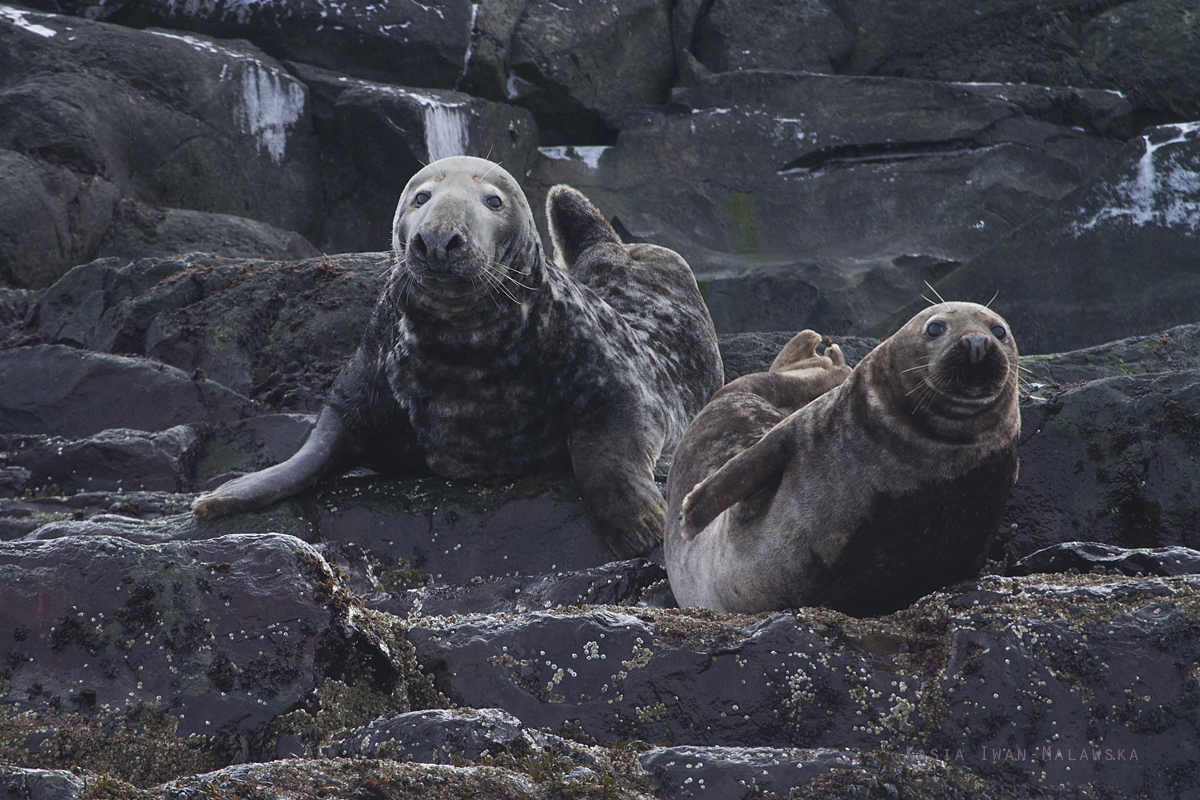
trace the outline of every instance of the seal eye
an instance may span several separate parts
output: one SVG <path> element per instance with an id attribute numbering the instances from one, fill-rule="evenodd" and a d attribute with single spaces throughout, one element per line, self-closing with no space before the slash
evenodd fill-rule
<path id="1" fill-rule="evenodd" d="M 414 205 L 418 207 L 427 202 L 431 196 L 428 191 L 420 191 L 416 193 L 414 200 Z"/>
<path id="2" fill-rule="evenodd" d="M 500 197 L 495 195 L 491 195 L 484 199 L 485 204 L 490 208 L 494 210 L 499 210 L 502 206 L 502 201 Z"/>
<path id="3" fill-rule="evenodd" d="M 931 338 L 937 338 L 945 332 L 946 328 L 945 323 L 935 320 L 928 323 L 926 330 L 927 335 Z"/>
<path id="4" fill-rule="evenodd" d="M 991 332 L 998 341 L 1004 341 L 1007 335 L 1007 333 L 1003 325 L 998 324 L 991 326 Z"/>

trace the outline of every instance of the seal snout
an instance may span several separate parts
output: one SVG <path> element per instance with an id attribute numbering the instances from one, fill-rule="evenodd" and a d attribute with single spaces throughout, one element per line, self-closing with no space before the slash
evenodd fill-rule
<path id="1" fill-rule="evenodd" d="M 962 337 L 961 344 L 965 349 L 968 362 L 972 365 L 980 365 L 988 356 L 988 351 L 991 344 L 990 338 L 982 333 L 975 332 L 968 333 Z"/>
<path id="2" fill-rule="evenodd" d="M 419 231 L 414 235 L 410 244 L 410 249 L 427 262 L 432 269 L 439 270 L 445 270 L 454 256 L 465 246 L 465 239 L 457 230 L 424 229 Z"/>

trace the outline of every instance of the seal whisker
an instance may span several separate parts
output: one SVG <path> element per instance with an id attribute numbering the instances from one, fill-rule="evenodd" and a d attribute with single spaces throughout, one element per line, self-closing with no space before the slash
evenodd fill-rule
<path id="1" fill-rule="evenodd" d="M 919 296 L 932 306 L 932 305 L 936 305 L 938 304 L 934 301 L 930 299 L 923 294 Z"/>
<path id="2" fill-rule="evenodd" d="M 995 293 L 991 299 L 983 306 L 986 308 L 990 308 L 991 303 L 998 297 L 1000 291 L 998 288 Z"/>
<path id="3" fill-rule="evenodd" d="M 490 263 L 501 268 L 505 271 L 504 277 L 516 285 L 529 291 L 534 291 L 535 287 L 524 284 L 514 278 L 512 274 L 516 271 L 499 261 L 493 259 Z"/>
<path id="4" fill-rule="evenodd" d="M 927 281 L 924 281 L 925 284 L 936 297 L 938 298 L 939 302 L 944 303 L 946 302 L 933 286 Z"/>
<path id="5" fill-rule="evenodd" d="M 511 300 L 515 304 L 520 304 L 520 300 L 516 297 L 514 292 L 509 287 L 504 284 L 504 278 L 491 269 L 490 265 L 486 265 L 481 274 L 488 281 L 490 285 L 499 290 Z"/>

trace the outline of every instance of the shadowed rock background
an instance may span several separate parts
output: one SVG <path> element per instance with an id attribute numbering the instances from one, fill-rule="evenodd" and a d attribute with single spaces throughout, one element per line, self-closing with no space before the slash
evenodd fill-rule
<path id="1" fill-rule="evenodd" d="M 469 797 L 1200 797 L 1200 129 L 1200 11 L 1191 0 L 617 0 L 370 1 L 37 0 L 0 7 L 0 693 L 0 798 Z M 659 557 L 616 563 L 592 531 L 570 475 L 480 483 L 349 475 L 259 513 L 198 524 L 187 511 L 197 492 L 287 458 L 304 440 L 333 378 L 354 349 L 389 267 L 390 223 L 402 185 L 424 162 L 460 152 L 495 159 L 523 181 L 537 214 L 548 187 L 563 181 L 584 190 L 626 239 L 672 246 L 692 264 L 721 336 L 727 379 L 765 368 L 792 332 L 807 326 L 834 337 L 853 364 L 932 296 L 989 302 L 1010 321 L 1025 360 L 1021 475 L 985 574 L 887 617 L 861 620 L 820 609 L 744 617 L 675 609 Z"/>

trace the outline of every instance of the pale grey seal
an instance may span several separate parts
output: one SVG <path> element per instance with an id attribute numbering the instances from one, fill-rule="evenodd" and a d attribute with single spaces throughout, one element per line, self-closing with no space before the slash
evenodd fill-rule
<path id="1" fill-rule="evenodd" d="M 673 251 L 647 244 L 625 245 L 584 195 L 564 185 L 552 188 L 546 203 L 559 266 L 547 260 L 528 203 L 516 180 L 498 165 L 474 157 L 453 157 L 430 164 L 411 179 L 400 197 L 393 228 L 394 270 L 355 355 L 336 381 L 309 441 L 287 462 L 231 481 L 193 504 L 197 517 L 217 516 L 257 508 L 299 492 L 321 478 L 362 464 L 383 472 L 471 478 L 572 470 L 596 528 L 618 555 L 629 556 L 651 549 L 661 536 L 665 503 L 652 478 L 656 461 L 671 454 L 689 422 L 721 383 L 722 371 L 713 325 L 688 265 Z"/>

